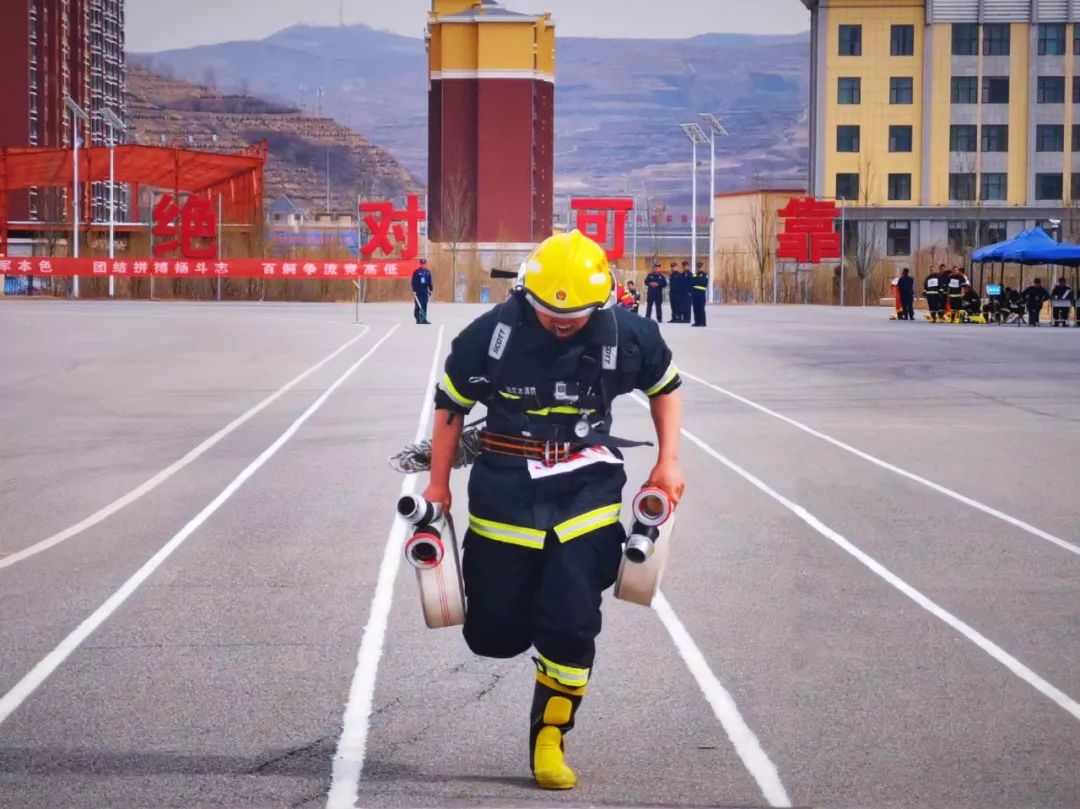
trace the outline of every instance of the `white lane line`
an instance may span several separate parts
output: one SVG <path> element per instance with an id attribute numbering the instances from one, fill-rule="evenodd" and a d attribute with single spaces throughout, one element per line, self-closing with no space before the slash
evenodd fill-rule
<path id="1" fill-rule="evenodd" d="M 742 717 L 733 698 L 712 671 L 701 652 L 662 593 L 657 593 L 652 606 L 670 635 L 676 647 L 734 747 L 739 757 L 756 782 L 766 800 L 774 807 L 790 807 L 791 803 L 774 764 L 763 749 L 758 739 Z"/>
<path id="2" fill-rule="evenodd" d="M 800 505 L 781 495 L 755 476 L 721 454 L 688 430 L 682 429 L 682 435 L 719 462 L 789 510 L 817 532 L 832 542 L 921 607 L 955 630 L 1013 673 L 1074 717 L 1080 720 L 1080 704 L 963 621 L 940 606 L 847 540 Z M 649 404 L 638 399 L 636 393 L 633 398 L 647 409 Z"/>
<path id="3" fill-rule="evenodd" d="M 680 368 L 680 375 L 699 383 L 763 413 L 779 420 L 880 467 L 920 484 L 977 510 L 1003 521 L 1070 552 L 1080 555 L 1080 547 L 1022 520 L 1007 514 L 956 491 L 871 455 L 800 422 L 687 372 Z"/>
<path id="4" fill-rule="evenodd" d="M 387 540 L 369 613 L 369 619 L 363 633 L 343 718 L 343 727 L 332 765 L 332 780 L 327 799 L 327 809 L 353 809 L 357 804 L 360 781 L 362 774 L 378 667 L 381 656 L 392 603 L 394 583 L 403 553 L 407 523 L 396 516 Z M 423 405 L 414 441 L 419 442 L 427 436 L 433 412 L 432 399 L 438 370 L 445 327 L 440 326 Z M 407 475 L 400 488 L 400 496 L 413 493 L 418 475 Z"/>
<path id="5" fill-rule="evenodd" d="M 261 467 L 270 459 L 329 398 L 397 329 L 396 324 L 359 359 L 329 386 L 287 429 L 156 553 L 111 596 L 35 666 L 8 692 L 0 700 L 0 725 L 4 722 L 91 634 L 123 604 L 132 593 L 167 560 L 169 556 L 211 516 Z"/>
<path id="6" fill-rule="evenodd" d="M 144 482 L 83 520 L 61 531 L 26 548 L 0 559 L 0 569 L 8 567 L 55 546 L 101 522 L 154 489 L 197 459 L 203 454 L 281 397 L 290 390 L 338 356 L 365 336 L 371 328 L 364 326 L 362 333 L 352 338 L 331 353 L 284 385 L 272 394 L 196 446 L 185 455 Z"/>

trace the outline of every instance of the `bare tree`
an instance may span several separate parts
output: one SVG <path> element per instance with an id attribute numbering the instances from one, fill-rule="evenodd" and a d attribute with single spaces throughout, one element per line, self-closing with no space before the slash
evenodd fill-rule
<path id="1" fill-rule="evenodd" d="M 462 243 L 469 239 L 473 228 L 473 211 L 475 199 L 475 190 L 459 164 L 448 176 L 444 177 L 441 192 L 441 228 L 440 239 L 449 246 L 452 282 L 456 287 L 459 248 Z"/>
<path id="2" fill-rule="evenodd" d="M 759 302 L 765 301 L 765 289 L 766 275 L 772 255 L 774 213 L 770 210 L 768 196 L 760 190 L 751 202 L 747 225 L 747 242 L 749 255 L 758 275 L 757 289 Z"/>
<path id="3" fill-rule="evenodd" d="M 205 66 L 202 72 L 202 84 L 207 88 L 211 90 L 216 90 L 217 78 L 217 74 L 213 67 L 209 66 Z"/>
<path id="4" fill-rule="evenodd" d="M 858 206 L 849 209 L 855 216 L 848 220 L 848 226 L 853 231 L 850 237 L 846 234 L 842 235 L 844 259 L 850 258 L 861 284 L 861 305 L 866 306 L 867 280 L 882 257 L 880 241 L 881 229 L 881 221 L 871 217 L 870 211 L 875 173 L 875 167 L 871 158 L 867 157 L 862 160 L 859 182 Z"/>

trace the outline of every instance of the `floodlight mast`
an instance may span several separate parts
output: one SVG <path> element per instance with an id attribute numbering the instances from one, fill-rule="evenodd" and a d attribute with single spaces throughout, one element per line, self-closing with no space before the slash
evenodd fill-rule
<path id="1" fill-rule="evenodd" d="M 707 144 L 709 140 L 699 123 L 687 123 L 679 125 L 683 132 L 692 143 L 692 203 L 691 226 L 691 262 L 692 272 L 696 271 L 697 243 L 697 146 Z"/>
<path id="2" fill-rule="evenodd" d="M 109 207 L 110 211 L 109 222 L 109 259 L 115 258 L 115 226 L 116 222 L 115 199 L 115 151 L 116 129 L 122 132 L 128 129 L 126 125 L 110 108 L 102 108 L 100 116 L 109 127 L 109 168 L 110 174 Z M 115 293 L 115 278 L 110 274 L 109 279 L 109 296 L 113 297 Z"/>
<path id="3" fill-rule="evenodd" d="M 72 257 L 79 258 L 79 221 L 80 213 L 79 198 L 79 159 L 78 155 L 80 142 L 78 121 L 88 121 L 90 116 L 65 92 L 64 99 L 65 105 L 71 114 L 73 121 L 72 131 L 73 151 L 73 227 Z M 74 298 L 79 298 L 79 275 L 74 275 L 72 285 L 72 294 Z"/>
<path id="4" fill-rule="evenodd" d="M 715 182 L 715 160 L 716 156 L 715 143 L 717 135 L 728 136 L 727 131 L 716 116 L 710 113 L 699 113 L 699 117 L 703 119 L 709 128 L 710 156 L 710 211 L 709 234 L 708 285 L 708 301 L 713 303 L 715 298 L 714 287 L 715 234 L 715 199 L 716 195 Z"/>

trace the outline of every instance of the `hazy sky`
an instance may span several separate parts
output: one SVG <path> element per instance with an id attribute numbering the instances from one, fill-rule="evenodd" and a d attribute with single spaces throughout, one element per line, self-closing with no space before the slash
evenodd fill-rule
<path id="1" fill-rule="evenodd" d="M 361 23 L 415 37 L 422 36 L 430 0 L 126 0 L 126 46 L 131 51 L 153 51 L 240 39 L 260 39 L 285 27 L 301 22 L 322 25 L 337 25 L 342 2 L 346 23 Z M 525 12 L 551 11 L 561 35 L 615 37 L 684 37 L 706 32 L 793 33 L 809 29 L 809 14 L 799 0 L 502 0 L 509 9 Z"/>

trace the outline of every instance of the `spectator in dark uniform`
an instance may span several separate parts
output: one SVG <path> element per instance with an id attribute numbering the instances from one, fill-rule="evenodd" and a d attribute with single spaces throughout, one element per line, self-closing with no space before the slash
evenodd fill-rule
<path id="1" fill-rule="evenodd" d="M 656 319 L 659 324 L 663 322 L 662 306 L 663 302 L 663 290 L 668 286 L 668 282 L 660 270 L 661 266 L 660 262 L 654 262 L 652 272 L 645 278 L 646 294 L 646 319 L 652 318 L 654 306 L 656 313 Z"/>
<path id="2" fill-rule="evenodd" d="M 1070 311 L 1075 301 L 1074 293 L 1063 278 L 1059 278 L 1057 284 L 1051 291 L 1051 303 L 1052 325 L 1067 327 Z"/>
<path id="3" fill-rule="evenodd" d="M 1041 279 L 1035 278 L 1032 285 L 1025 289 L 1021 295 L 1021 297 L 1027 309 L 1029 326 L 1039 326 L 1041 310 L 1045 302 L 1051 298 L 1046 289 L 1042 286 Z"/>
<path id="4" fill-rule="evenodd" d="M 433 292 L 433 282 L 431 273 L 427 266 L 426 258 L 420 258 L 418 268 L 412 273 L 411 284 L 414 300 L 414 319 L 417 324 L 430 324 L 427 315 L 428 301 Z"/>
<path id="5" fill-rule="evenodd" d="M 901 305 L 900 319 L 910 320 L 914 320 L 914 278 L 911 276 L 909 268 L 904 267 L 901 272 L 901 275 L 897 282 L 897 286 Z"/>

